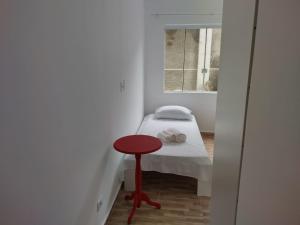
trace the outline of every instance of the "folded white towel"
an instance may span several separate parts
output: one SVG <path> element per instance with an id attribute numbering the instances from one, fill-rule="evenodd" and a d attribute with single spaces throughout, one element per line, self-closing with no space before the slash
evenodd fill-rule
<path id="1" fill-rule="evenodd" d="M 158 133 L 157 137 L 163 141 L 163 142 L 168 143 L 172 142 L 176 142 L 176 136 L 173 134 L 165 130 L 166 131 L 163 131 L 159 133 Z"/>
<path id="2" fill-rule="evenodd" d="M 162 141 L 166 143 L 170 143 L 173 142 L 177 143 L 181 143 L 185 142 L 187 137 L 186 136 L 185 134 L 174 128 L 170 128 L 168 129 L 163 131 L 157 134 L 157 137 Z"/>
<path id="3" fill-rule="evenodd" d="M 185 134 L 174 128 L 170 128 L 166 130 L 169 134 L 170 132 L 174 137 L 175 135 L 175 142 L 177 143 L 181 143 L 185 142 L 187 137 L 186 136 Z"/>

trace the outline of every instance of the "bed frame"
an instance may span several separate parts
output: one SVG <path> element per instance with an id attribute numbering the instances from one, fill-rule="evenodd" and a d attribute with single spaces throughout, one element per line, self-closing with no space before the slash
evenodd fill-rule
<path id="1" fill-rule="evenodd" d="M 152 135 L 154 136 L 166 127 L 175 127 L 181 130 L 187 134 L 189 140 L 186 145 L 181 145 L 181 147 L 176 146 L 173 147 L 169 145 L 163 146 L 161 150 L 165 152 L 160 156 L 159 151 L 152 154 L 148 154 L 144 156 L 144 161 L 143 166 L 144 171 L 155 171 L 163 173 L 169 173 L 191 177 L 198 179 L 197 188 L 197 196 L 211 196 L 211 169 L 212 163 L 209 158 L 202 139 L 197 122 L 194 115 L 190 121 L 172 120 L 159 120 L 155 119 L 154 114 L 146 115 L 137 133 L 139 134 Z M 125 191 L 133 191 L 135 188 L 135 169 L 134 158 L 130 156 L 126 156 L 124 159 L 124 171 Z M 183 156 L 191 163 L 189 171 L 179 170 L 179 171 L 170 169 L 174 163 L 178 163 L 179 167 L 182 168 L 186 165 L 182 162 L 181 155 L 182 149 L 186 148 L 189 149 L 189 154 Z M 162 162 L 164 166 L 168 165 L 169 169 L 155 168 L 157 167 L 148 163 L 158 156 L 160 164 Z M 199 155 L 192 146 L 196 146 L 198 152 L 198 144 L 199 146 Z M 190 160 L 191 158 L 196 160 Z"/>
<path id="2" fill-rule="evenodd" d="M 124 172 L 124 184 L 125 191 L 134 191 L 135 189 L 135 170 L 133 169 L 126 169 Z M 210 197 L 211 195 L 211 181 L 206 181 L 206 182 L 198 180 L 197 183 L 197 196 L 205 196 Z"/>

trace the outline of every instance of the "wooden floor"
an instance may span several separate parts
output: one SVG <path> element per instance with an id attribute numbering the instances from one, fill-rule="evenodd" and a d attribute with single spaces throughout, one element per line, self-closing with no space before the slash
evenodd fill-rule
<path id="1" fill-rule="evenodd" d="M 214 144 L 214 134 L 212 133 L 201 133 L 201 135 L 207 151 L 211 160 L 213 160 L 213 156 Z"/>
<path id="2" fill-rule="evenodd" d="M 209 207 L 210 197 L 199 197 L 196 195 L 197 183 L 196 179 L 170 174 L 165 174 L 154 172 L 143 172 L 143 189 L 149 196 L 152 200 L 160 202 L 163 208 L 159 209 L 154 209 L 144 203 L 136 212 L 132 220 L 132 225 L 201 225 L 207 225 L 209 222 Z M 114 204 L 113 208 L 107 221 L 106 225 L 123 225 L 127 224 L 127 218 L 133 203 L 130 201 L 125 201 L 124 197 L 128 193 L 121 189 Z M 202 135 L 206 147 L 211 157 L 213 156 L 213 142 L 214 138 L 213 135 L 206 133 Z"/>

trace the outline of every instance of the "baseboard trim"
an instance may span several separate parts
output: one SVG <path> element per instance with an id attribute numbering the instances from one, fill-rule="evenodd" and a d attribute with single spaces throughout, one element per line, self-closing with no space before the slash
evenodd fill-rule
<path id="1" fill-rule="evenodd" d="M 105 225 L 105 223 L 106 223 L 109 216 L 111 212 L 113 206 L 115 202 L 117 197 L 122 185 L 122 182 L 120 182 L 117 188 L 115 193 L 114 194 L 113 200 L 110 204 L 108 208 L 109 210 L 104 217 L 103 221 L 99 224 L 101 225 Z"/>

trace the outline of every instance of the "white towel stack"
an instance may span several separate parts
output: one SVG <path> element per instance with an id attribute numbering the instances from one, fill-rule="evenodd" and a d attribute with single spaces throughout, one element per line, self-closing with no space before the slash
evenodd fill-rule
<path id="1" fill-rule="evenodd" d="M 170 128 L 168 129 L 163 131 L 159 133 L 158 133 L 157 137 L 163 141 L 163 142 L 168 143 L 182 143 L 186 141 L 186 135 L 178 130 L 174 128 Z"/>

